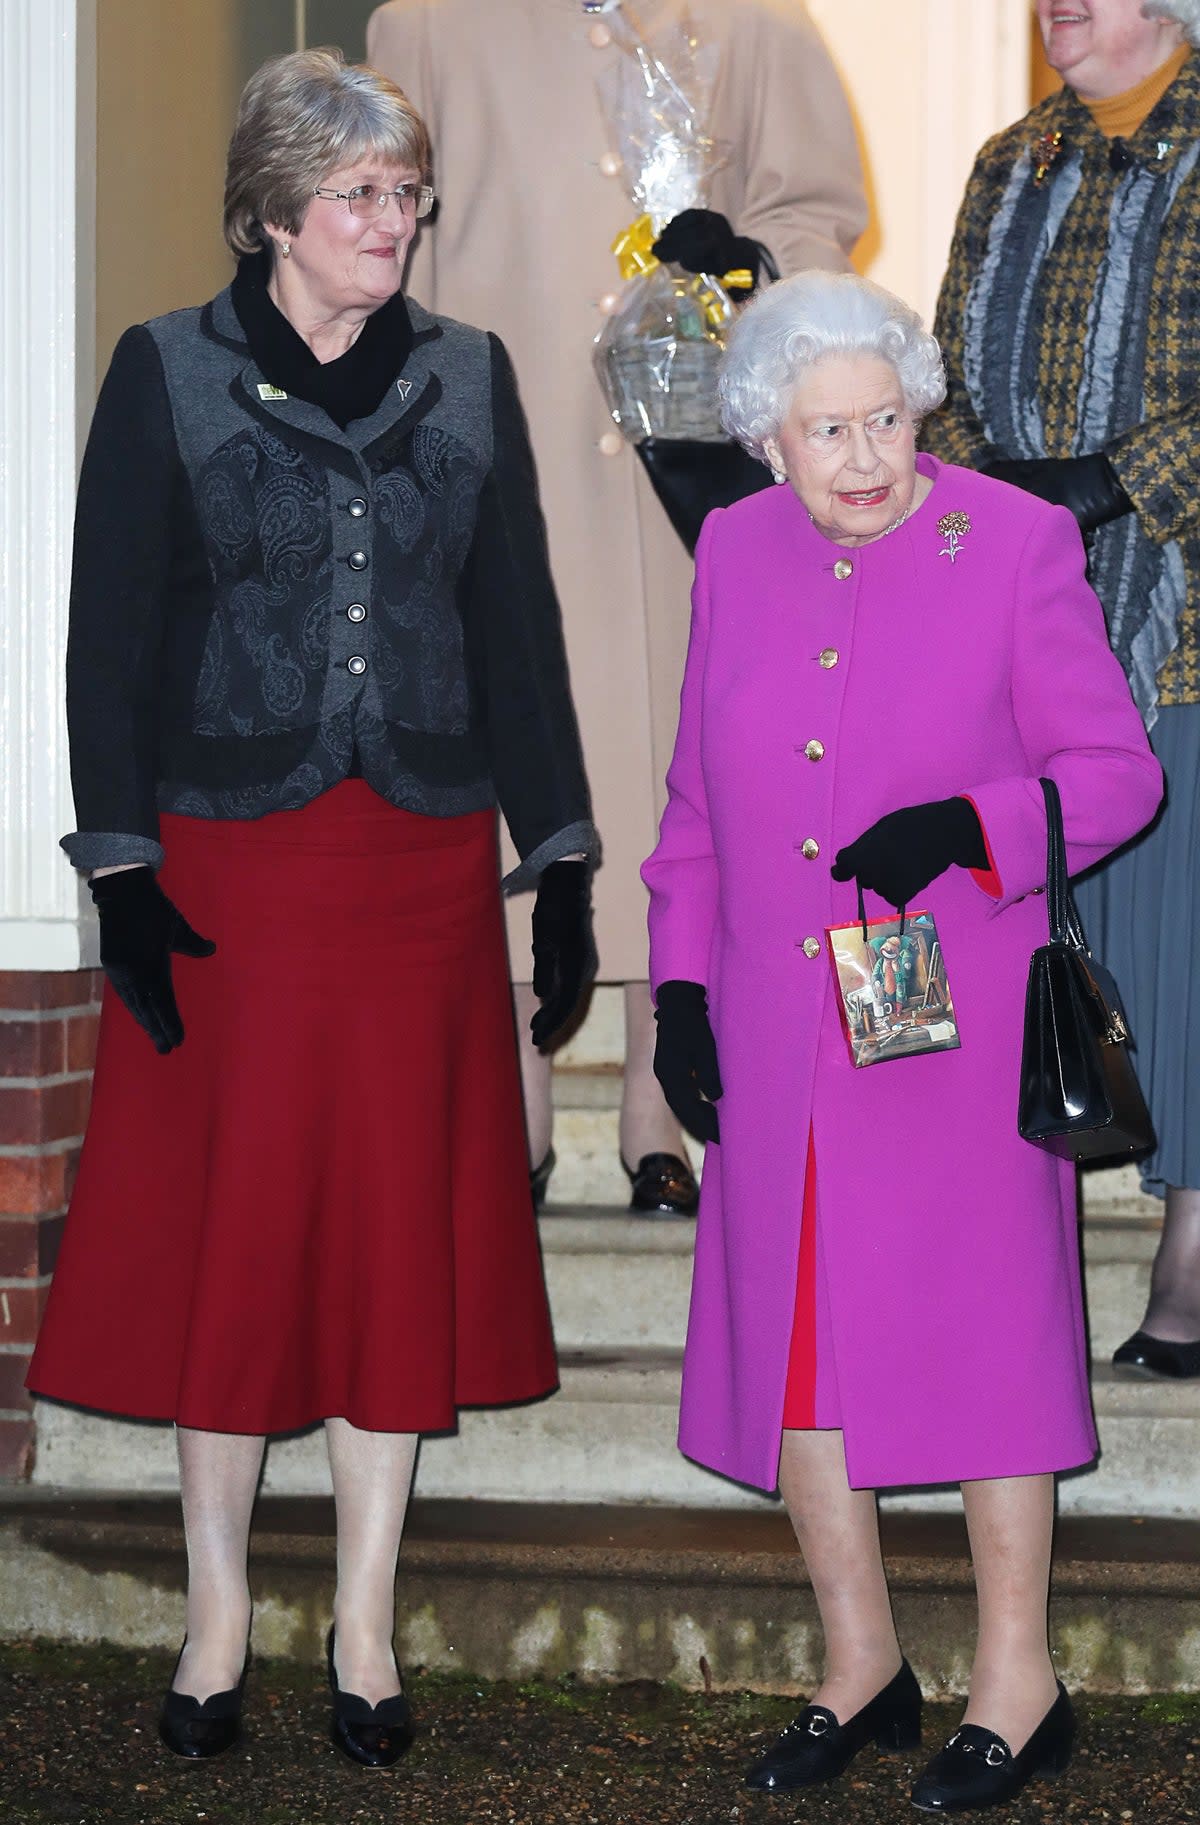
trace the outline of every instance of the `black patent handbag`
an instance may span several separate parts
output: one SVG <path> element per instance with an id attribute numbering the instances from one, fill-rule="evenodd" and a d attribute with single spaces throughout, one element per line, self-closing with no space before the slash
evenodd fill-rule
<path id="1" fill-rule="evenodd" d="M 1154 1147 L 1154 1128 L 1131 1061 L 1132 1040 L 1114 979 L 1089 952 L 1068 879 L 1061 802 L 1055 782 L 1042 778 L 1047 817 L 1047 904 L 1050 942 L 1033 953 L 1028 977 L 1017 1126 L 1022 1138 L 1064 1159 L 1084 1161 L 1134 1154 Z"/>

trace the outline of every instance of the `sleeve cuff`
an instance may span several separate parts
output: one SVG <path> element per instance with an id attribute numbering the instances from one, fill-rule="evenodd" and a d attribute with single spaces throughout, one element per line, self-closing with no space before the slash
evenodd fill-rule
<path id="1" fill-rule="evenodd" d="M 590 820 L 580 820 L 549 837 L 502 880 L 502 890 L 506 896 L 529 890 L 536 886 L 542 872 L 555 861 L 582 853 L 594 867 L 600 861 L 600 843 L 598 833 Z"/>
<path id="2" fill-rule="evenodd" d="M 85 870 L 131 863 L 146 863 L 155 869 L 160 867 L 166 855 L 163 846 L 153 839 L 129 833 L 95 832 L 73 832 L 60 839 L 60 844 L 74 868 Z"/>
<path id="3" fill-rule="evenodd" d="M 987 868 L 970 867 L 968 871 L 978 887 L 992 899 L 997 900 L 1003 897 L 1003 887 L 1000 874 L 996 865 L 984 820 L 973 798 L 968 793 L 963 796 L 972 807 L 978 820 L 987 858 Z"/>

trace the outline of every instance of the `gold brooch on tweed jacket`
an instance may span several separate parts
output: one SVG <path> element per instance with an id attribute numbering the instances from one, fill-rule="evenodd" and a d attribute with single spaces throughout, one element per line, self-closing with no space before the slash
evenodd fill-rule
<path id="1" fill-rule="evenodd" d="M 1038 187 L 1042 184 L 1063 149 L 1063 134 L 1061 130 L 1053 130 L 1045 133 L 1035 140 L 1031 149 L 1031 155 L 1033 163 L 1033 181 Z"/>
<path id="2" fill-rule="evenodd" d="M 971 521 L 969 515 L 962 511 L 953 511 L 942 516 L 937 523 L 938 534 L 947 541 L 938 555 L 948 556 L 952 564 L 956 559 L 961 547 L 961 541 L 971 530 Z"/>

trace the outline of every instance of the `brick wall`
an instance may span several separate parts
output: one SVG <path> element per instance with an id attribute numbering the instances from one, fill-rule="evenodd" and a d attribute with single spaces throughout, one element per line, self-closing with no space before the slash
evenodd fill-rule
<path id="1" fill-rule="evenodd" d="M 23 1386 L 55 1259 L 88 1112 L 102 978 L 97 970 L 49 973 L 0 971 L 0 1478 L 26 1477 L 32 1469 L 35 1440 L 31 1404 Z"/>

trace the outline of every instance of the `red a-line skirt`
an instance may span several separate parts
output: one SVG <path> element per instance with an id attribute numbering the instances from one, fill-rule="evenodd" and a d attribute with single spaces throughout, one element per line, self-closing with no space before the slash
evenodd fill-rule
<path id="1" fill-rule="evenodd" d="M 298 809 L 243 822 L 164 816 L 162 887 L 218 952 L 209 960 L 174 959 L 174 979 L 186 1035 L 182 1048 L 160 1057 L 110 988 L 105 991 L 90 1126 L 29 1386 L 40 1394 L 95 1408 L 219 1431 L 265 1435 L 338 1415 L 365 1429 L 415 1432 L 452 1427 L 458 1406 L 503 1404 L 542 1395 L 556 1384 L 556 1367 L 529 1184 L 497 874 L 494 818 L 489 811 L 443 820 L 406 813 L 352 779 Z"/>

